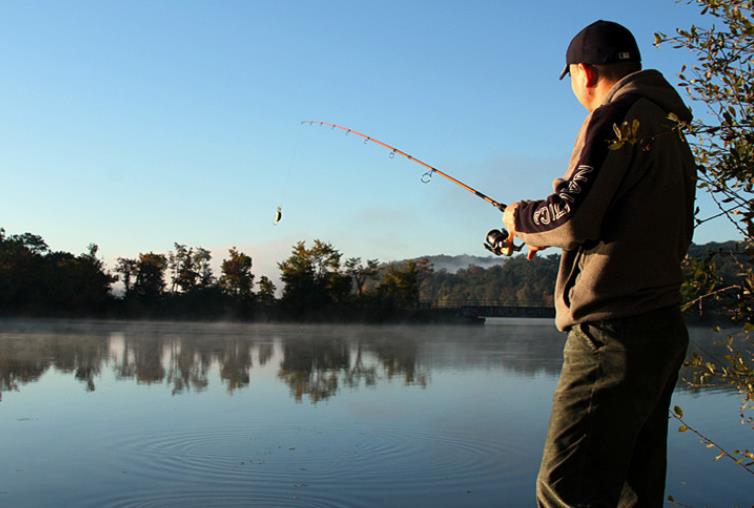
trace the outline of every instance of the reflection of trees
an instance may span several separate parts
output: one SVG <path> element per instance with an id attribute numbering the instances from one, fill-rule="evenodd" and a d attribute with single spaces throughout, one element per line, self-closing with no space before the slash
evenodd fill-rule
<path id="1" fill-rule="evenodd" d="M 28 350 L 28 345 L 17 341 L 8 340 L 10 341 L 0 341 L 0 400 L 2 400 L 2 392 L 7 391 L 18 391 L 19 385 L 37 381 L 50 365 L 49 359 Z"/>
<path id="2" fill-rule="evenodd" d="M 19 389 L 20 385 L 38 380 L 50 367 L 71 375 L 84 383 L 88 391 L 95 390 L 95 381 L 105 364 L 111 364 L 117 379 L 133 379 L 143 384 L 165 383 L 171 387 L 173 395 L 189 390 L 202 391 L 209 385 L 208 372 L 216 361 L 220 375 L 230 391 L 248 386 L 252 364 L 252 353 L 257 338 L 241 334 L 215 334 L 189 333 L 184 336 L 165 333 L 158 328 L 120 331 L 116 333 L 102 325 L 101 332 L 92 331 L 85 323 L 73 324 L 61 322 L 33 331 L 23 327 L 17 333 L 7 334 L 0 330 L 0 392 Z M 259 350 L 260 363 L 266 363 L 274 353 L 268 340 Z M 118 337 L 115 341 L 108 340 L 108 337 Z M 81 333 L 75 333 L 77 327 L 82 329 Z M 57 325 L 65 331 L 56 331 Z"/>
<path id="3" fill-rule="evenodd" d="M 402 376 L 404 380 L 405 384 L 417 384 L 426 388 L 428 381 L 426 371 L 417 368 L 417 346 L 415 341 L 409 340 L 397 342 L 393 341 L 379 340 L 372 345 L 375 353 L 380 360 L 386 375 L 391 379 L 397 376 Z"/>
<path id="4" fill-rule="evenodd" d="M 0 391 L 18 390 L 20 385 L 37 381 L 48 369 L 53 368 L 65 373 L 73 373 L 74 377 L 85 384 L 87 391 L 95 391 L 94 377 L 99 374 L 103 356 L 106 354 L 106 344 L 103 337 L 95 335 L 50 335 L 35 333 L 22 333 L 0 341 Z"/>
<path id="5" fill-rule="evenodd" d="M 75 335 L 71 336 L 55 337 L 55 340 L 51 341 L 50 354 L 54 359 L 54 367 L 62 372 L 67 373 L 73 372 L 76 379 L 84 383 L 88 391 L 95 391 L 94 378 L 99 375 L 102 362 L 107 355 L 107 343 L 102 336 L 94 335 Z"/>
<path id="6" fill-rule="evenodd" d="M 403 336 L 369 337 L 349 339 L 344 337 L 323 338 L 319 337 L 290 339 L 283 342 L 283 358 L 278 376 L 288 384 L 295 399 L 300 402 L 304 395 L 308 395 L 310 400 L 315 403 L 335 395 L 341 384 L 353 388 L 359 386 L 363 381 L 366 386 L 376 385 L 380 371 L 389 379 L 401 375 L 406 383 L 427 386 L 428 374 L 417 366 L 417 345 L 411 338 Z M 345 328 L 344 332 L 353 330 Z"/>
<path id="7" fill-rule="evenodd" d="M 185 336 L 174 334 L 165 336 L 155 332 L 148 335 L 125 336 L 123 353 L 117 363 L 116 372 L 120 378 L 134 378 L 140 383 L 151 383 L 164 382 L 171 386 L 173 395 L 189 390 L 204 391 L 209 384 L 208 373 L 213 362 L 218 362 L 221 379 L 227 383 L 230 392 L 249 385 L 249 372 L 252 366 L 251 352 L 254 342 L 250 339 L 242 336 L 220 337 L 212 335 L 193 334 Z"/>
<path id="8" fill-rule="evenodd" d="M 258 349 L 258 360 L 260 365 L 263 366 L 272 358 L 274 350 L 273 344 L 268 342 L 269 343 L 263 343 L 259 344 Z"/>
<path id="9" fill-rule="evenodd" d="M 150 384 L 160 382 L 166 377 L 166 371 L 162 364 L 162 352 L 166 346 L 164 338 L 156 335 L 132 338 L 125 334 L 124 347 L 121 358 L 116 367 L 116 373 L 119 378 L 135 378 L 138 383 Z"/>
<path id="10" fill-rule="evenodd" d="M 329 398 L 336 392 L 338 387 L 338 378 L 340 371 L 348 368 L 350 360 L 349 346 L 343 338 L 328 339 L 322 338 L 301 338 L 286 341 L 283 345 L 283 358 L 278 376 L 288 384 L 295 399 L 300 402 L 304 394 L 308 394 L 313 403 Z"/>
<path id="11" fill-rule="evenodd" d="M 228 390 L 230 393 L 239 388 L 243 388 L 249 385 L 249 372 L 252 366 L 252 357 L 251 350 L 252 344 L 247 340 L 239 339 L 223 342 L 224 347 L 220 354 L 220 377 L 227 382 Z"/>
<path id="12" fill-rule="evenodd" d="M 364 358 L 363 345 L 361 340 L 357 340 L 355 355 L 352 367 L 345 372 L 344 383 L 350 387 L 358 387 L 363 379 L 367 386 L 372 386 L 376 384 L 377 376 L 377 370 L 375 366 L 369 366 L 364 364 Z"/>
<path id="13" fill-rule="evenodd" d="M 269 336 L 241 329 L 202 329 L 202 325 L 160 324 L 122 325 L 114 331 L 112 325 L 63 322 L 35 331 L 24 330 L 10 337 L 0 332 L 0 391 L 17 390 L 21 384 L 36 381 L 50 368 L 72 375 L 83 383 L 88 391 L 94 391 L 97 378 L 108 364 L 118 380 L 134 380 L 140 384 L 166 383 L 174 395 L 191 390 L 199 392 L 208 388 L 210 371 L 216 364 L 220 378 L 230 392 L 248 387 L 255 350 L 259 365 L 265 365 L 278 354 Z M 279 339 L 282 353 L 278 375 L 290 388 L 293 396 L 299 401 L 306 395 L 315 403 L 334 395 L 340 387 L 375 386 L 381 377 L 389 379 L 399 376 L 408 384 L 427 385 L 427 372 L 417 367 L 418 347 L 409 334 L 381 333 L 373 334 L 375 329 L 363 328 L 337 327 L 325 337 L 315 328 L 305 337 Z"/>
<path id="14" fill-rule="evenodd" d="M 173 386 L 172 394 L 174 395 L 182 392 L 190 388 L 198 392 L 205 390 L 209 383 L 207 374 L 211 363 L 211 356 L 208 351 L 197 351 L 195 347 L 190 347 L 188 341 L 172 340 L 168 346 L 170 351 L 168 363 L 167 376 L 167 383 Z"/>
<path id="15" fill-rule="evenodd" d="M 333 396 L 343 387 L 374 386 L 382 380 L 396 379 L 405 384 L 426 387 L 429 383 L 431 369 L 502 369 L 517 376 L 558 375 L 564 336 L 555 332 L 549 324 L 532 325 L 516 321 L 504 325 L 470 329 L 466 327 L 354 327 L 349 326 L 290 328 L 278 325 L 256 328 L 173 323 L 167 324 L 47 324 L 40 328 L 9 328 L 8 322 L 0 323 L 0 392 L 20 389 L 24 384 L 37 381 L 50 368 L 72 375 L 89 391 L 94 391 L 98 376 L 109 366 L 118 378 L 147 384 L 164 383 L 175 395 L 190 391 L 201 392 L 209 387 L 211 370 L 216 368 L 221 381 L 229 392 L 249 387 L 254 359 L 261 367 L 271 361 L 278 368 L 277 377 L 287 384 L 297 402 L 306 398 L 315 403 Z M 724 345 L 714 343 L 707 335 L 691 337 L 708 352 L 724 356 Z M 280 337 L 272 341 L 270 332 Z"/>

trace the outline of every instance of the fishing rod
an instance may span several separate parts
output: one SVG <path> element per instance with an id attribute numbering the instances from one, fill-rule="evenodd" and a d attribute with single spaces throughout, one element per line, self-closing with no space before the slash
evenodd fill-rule
<path id="1" fill-rule="evenodd" d="M 501 212 L 505 210 L 506 205 L 498 202 L 486 195 L 444 172 L 424 162 L 401 150 L 360 132 L 333 123 L 322 121 L 303 121 L 302 124 L 328 126 L 334 129 L 339 129 L 343 131 L 347 134 L 353 134 L 364 139 L 364 143 L 371 142 L 391 151 L 391 157 L 397 154 L 402 156 L 424 167 L 428 170 L 423 176 L 422 182 L 428 183 L 432 174 L 436 173 L 446 179 L 468 191 L 500 210 Z"/>
<path id="2" fill-rule="evenodd" d="M 353 134 L 364 139 L 365 144 L 370 142 L 389 150 L 391 159 L 397 154 L 429 170 L 421 176 L 424 183 L 428 183 L 435 173 L 482 199 L 502 212 L 506 210 L 506 205 L 497 201 L 446 173 L 397 148 L 358 131 L 334 123 L 323 121 L 310 120 L 301 122 L 302 125 L 313 125 L 326 126 L 344 131 L 346 135 Z M 515 251 L 520 251 L 522 246 L 513 244 L 512 240 L 508 242 L 509 232 L 502 228 L 489 231 L 485 238 L 484 247 L 495 254 L 510 256 Z"/>

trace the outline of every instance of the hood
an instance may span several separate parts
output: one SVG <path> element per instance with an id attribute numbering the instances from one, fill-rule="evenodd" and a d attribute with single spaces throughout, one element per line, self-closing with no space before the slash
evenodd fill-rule
<path id="1" fill-rule="evenodd" d="M 613 85 L 606 99 L 607 103 L 614 101 L 620 97 L 629 94 L 642 96 L 655 103 L 667 112 L 676 114 L 681 121 L 691 122 L 692 115 L 677 92 L 658 71 L 649 69 L 635 72 L 626 76 Z"/>

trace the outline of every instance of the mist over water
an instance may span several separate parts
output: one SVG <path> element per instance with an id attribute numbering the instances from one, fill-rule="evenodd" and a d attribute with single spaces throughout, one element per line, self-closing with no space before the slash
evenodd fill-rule
<path id="1" fill-rule="evenodd" d="M 534 482 L 549 414 L 549 401 L 559 373 L 564 336 L 555 331 L 550 320 L 504 320 L 485 326 L 428 326 L 264 325 L 209 323 L 0 320 L 0 506 L 532 506 Z M 677 499 L 693 505 L 746 505 L 748 490 L 729 481 L 738 472 L 711 460 L 712 455 L 691 437 L 671 432 L 669 491 Z M 738 400 L 731 392 L 693 393 L 680 386 L 675 401 L 693 418 L 735 442 L 743 430 L 734 423 Z M 703 330 L 694 333 L 696 341 L 709 340 Z"/>

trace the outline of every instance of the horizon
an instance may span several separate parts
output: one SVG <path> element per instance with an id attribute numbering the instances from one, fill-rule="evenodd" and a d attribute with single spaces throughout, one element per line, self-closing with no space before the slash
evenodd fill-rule
<path id="1" fill-rule="evenodd" d="M 525 253 L 518 252 L 510 256 L 496 256 L 489 253 L 480 255 L 467 253 L 453 254 L 442 253 L 434 254 L 424 254 L 413 257 L 388 259 L 375 258 L 381 266 L 402 263 L 409 261 L 423 259 L 430 259 L 432 270 L 437 271 L 444 270 L 454 275 L 459 270 L 475 266 L 486 270 L 494 266 L 502 264 L 513 257 L 525 256 Z M 281 297 L 283 285 L 277 264 L 287 259 L 291 253 L 289 252 L 283 257 L 273 261 L 275 269 L 275 273 L 262 273 L 256 270 L 253 263 L 251 271 L 254 277 L 254 285 L 255 289 L 261 276 L 267 276 L 276 286 L 276 296 Z M 215 278 L 219 278 L 221 274 L 221 264 L 229 252 L 217 252 L 210 250 L 212 274 Z M 114 296 L 122 296 L 123 290 L 123 284 L 119 277 L 117 281 L 111 284 L 111 291 Z M 721 244 L 739 241 L 735 240 L 713 241 L 703 243 L 692 242 L 689 250 L 694 247 L 704 247 L 713 244 Z M 560 254 L 559 249 L 549 248 L 539 252 L 536 257 L 542 258 Z M 115 262 L 110 263 L 102 257 L 98 256 L 105 264 L 106 270 L 115 275 Z M 349 257 L 356 257 L 340 250 L 335 244 L 331 246 L 341 253 L 341 266 Z M 27 233 L 36 234 L 32 231 L 8 231 L 0 225 L 7 236 Z M 61 251 L 48 243 L 49 252 Z M 170 252 L 175 250 L 174 247 L 163 252 L 155 252 L 166 255 Z M 434 258 L 449 258 L 440 262 L 435 263 Z M 169 274 L 166 270 L 164 275 L 169 283 Z M 196 248 L 201 246 L 184 245 L 189 248 Z M 71 252 L 74 256 L 82 253 Z M 251 253 L 240 251 L 249 256 Z M 142 251 L 139 253 L 145 253 L 154 251 Z M 97 247 L 101 250 L 101 246 L 97 243 Z M 363 263 L 368 259 L 362 258 Z M 311 242 L 306 241 L 308 247 Z M 473 262 L 464 263 L 469 260 Z"/>

